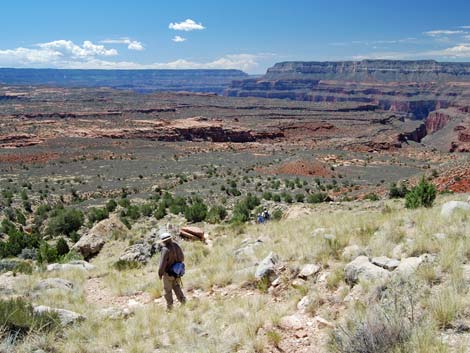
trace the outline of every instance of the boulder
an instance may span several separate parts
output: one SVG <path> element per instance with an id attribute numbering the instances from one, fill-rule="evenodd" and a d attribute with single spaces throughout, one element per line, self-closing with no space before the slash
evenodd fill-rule
<path id="1" fill-rule="evenodd" d="M 311 304 L 311 299 L 309 296 L 305 296 L 298 302 L 297 307 L 297 309 L 302 313 L 306 313 L 308 309 Z"/>
<path id="2" fill-rule="evenodd" d="M 38 282 L 34 288 L 34 289 L 39 291 L 46 290 L 60 290 L 69 291 L 73 290 L 74 286 L 73 283 L 67 280 L 60 278 L 48 278 Z"/>
<path id="3" fill-rule="evenodd" d="M 345 247 L 342 253 L 342 256 L 345 260 L 350 261 L 361 255 L 365 255 L 365 251 L 360 246 L 356 245 L 351 245 L 346 247 Z"/>
<path id="4" fill-rule="evenodd" d="M 38 314 L 49 312 L 57 313 L 58 317 L 62 326 L 70 325 L 84 320 L 87 319 L 82 315 L 75 312 L 63 309 L 56 308 L 52 308 L 47 306 L 39 305 L 41 306 L 34 306 L 33 311 Z"/>
<path id="5" fill-rule="evenodd" d="M 304 265 L 300 272 L 298 276 L 299 278 L 306 279 L 309 277 L 316 275 L 321 269 L 321 268 L 319 265 L 315 264 L 308 264 Z"/>
<path id="6" fill-rule="evenodd" d="M 146 264 L 151 257 L 155 254 L 156 250 L 156 244 L 147 240 L 142 240 L 125 249 L 123 253 L 118 260 L 128 262 L 140 262 L 138 263 Z"/>
<path id="7" fill-rule="evenodd" d="M 279 257 L 275 254 L 272 251 L 270 254 L 259 263 L 255 272 L 255 278 L 259 280 L 266 278 L 271 282 L 275 279 L 276 273 L 276 267 L 279 263 Z"/>
<path id="8" fill-rule="evenodd" d="M 460 209 L 461 210 L 470 211 L 470 204 L 469 202 L 457 201 L 449 201 L 442 205 L 441 210 L 441 216 L 446 217 L 450 217 L 455 211 Z"/>
<path id="9" fill-rule="evenodd" d="M 385 256 L 380 256 L 382 257 L 374 257 L 371 262 L 375 265 L 385 269 L 391 271 L 395 269 L 399 266 L 400 263 L 401 262 L 395 259 L 391 259 Z"/>
<path id="10" fill-rule="evenodd" d="M 389 276 L 389 272 L 386 270 L 369 262 L 368 256 L 359 256 L 354 260 L 346 265 L 345 270 L 345 278 L 346 282 L 350 284 L 354 284 L 361 280 L 367 280 L 371 281 L 380 280 L 386 280 Z"/>
<path id="11" fill-rule="evenodd" d="M 47 267 L 47 271 L 55 271 L 74 270 L 83 270 L 87 271 L 95 269 L 95 266 L 92 265 L 85 261 L 81 260 L 76 260 L 68 263 L 62 264 L 57 263 L 49 264 Z"/>
<path id="12" fill-rule="evenodd" d="M 398 266 L 394 272 L 394 273 L 403 277 L 408 277 L 414 274 L 422 263 L 431 261 L 431 256 L 428 254 L 424 254 L 418 257 L 410 257 L 402 259 L 399 266 Z"/>
<path id="13" fill-rule="evenodd" d="M 108 239 L 115 237 L 121 237 L 127 233 L 128 229 L 116 215 L 111 215 L 108 219 L 104 219 L 98 223 L 79 239 L 79 241 L 71 248 L 79 252 L 87 259 L 98 254 Z"/>

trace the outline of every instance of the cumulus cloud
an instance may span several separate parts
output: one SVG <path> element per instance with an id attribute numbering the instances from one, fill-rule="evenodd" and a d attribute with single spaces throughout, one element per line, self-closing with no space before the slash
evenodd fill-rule
<path id="1" fill-rule="evenodd" d="M 62 65 L 62 63 L 71 61 L 84 62 L 100 56 L 109 57 L 119 55 L 116 49 L 109 49 L 101 45 L 95 44 L 90 41 L 84 41 L 81 46 L 69 40 L 57 40 L 49 42 L 40 43 L 31 48 L 20 47 L 13 49 L 0 50 L 0 66 L 17 66 L 24 67 L 29 66 L 34 67 L 38 66 L 43 67 L 57 67 Z"/>
<path id="2" fill-rule="evenodd" d="M 110 44 L 126 44 L 128 49 L 130 50 L 141 51 L 145 49 L 143 45 L 140 41 L 132 40 L 130 38 L 124 37 L 125 38 L 115 39 L 107 39 L 100 41 L 101 43 Z"/>
<path id="3" fill-rule="evenodd" d="M 174 30 L 183 31 L 203 30 L 206 28 L 201 24 L 203 23 L 196 23 L 194 20 L 190 19 L 186 19 L 185 21 L 177 23 L 178 22 L 173 23 L 173 22 L 169 24 L 169 28 Z"/>
<path id="4" fill-rule="evenodd" d="M 102 56 L 114 56 L 118 54 L 117 49 L 107 49 L 102 45 L 97 45 L 89 41 L 84 41 L 82 46 L 76 44 L 69 40 L 58 40 L 50 42 L 37 44 L 38 47 L 46 51 L 51 51 L 56 50 L 64 54 L 68 54 L 74 57 L 79 57 L 83 58 L 101 55 Z"/>
<path id="5" fill-rule="evenodd" d="M 173 37 L 172 40 L 174 42 L 182 42 L 186 41 L 186 38 L 184 38 L 180 36 L 177 35 Z"/>

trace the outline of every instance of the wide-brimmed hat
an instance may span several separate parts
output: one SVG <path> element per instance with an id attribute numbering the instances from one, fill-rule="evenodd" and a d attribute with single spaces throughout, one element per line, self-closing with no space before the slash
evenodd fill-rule
<path id="1" fill-rule="evenodd" d="M 160 233 L 159 239 L 159 243 L 162 243 L 168 240 L 173 238 L 171 234 L 169 232 L 165 232 L 161 234 Z"/>

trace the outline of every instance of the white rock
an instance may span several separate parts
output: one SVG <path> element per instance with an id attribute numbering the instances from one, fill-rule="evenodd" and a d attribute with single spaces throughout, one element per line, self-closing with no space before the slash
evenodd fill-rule
<path id="1" fill-rule="evenodd" d="M 319 265 L 315 264 L 308 264 L 304 265 L 298 276 L 300 278 L 306 279 L 309 277 L 313 276 L 318 273 L 321 269 L 321 268 Z"/>
<path id="2" fill-rule="evenodd" d="M 461 210 L 470 211 L 470 204 L 469 202 L 457 201 L 450 201 L 442 205 L 441 212 L 441 216 L 446 217 L 450 217 L 455 211 L 459 209 Z"/>
<path id="3" fill-rule="evenodd" d="M 77 261 L 72 261 L 68 263 L 62 264 L 55 263 L 47 265 L 47 271 L 53 271 L 72 270 L 76 269 L 79 270 L 85 270 L 87 271 L 95 269 L 95 266 L 92 265 L 85 261 L 81 260 L 75 260 Z"/>
<path id="4" fill-rule="evenodd" d="M 400 261 L 393 259 L 391 259 L 385 256 L 380 256 L 382 257 L 378 257 L 372 258 L 372 263 L 387 270 L 393 270 L 399 266 L 400 262 Z"/>
<path id="5" fill-rule="evenodd" d="M 345 278 L 348 283 L 352 284 L 356 283 L 360 280 L 366 280 L 371 281 L 380 280 L 384 280 L 388 279 L 389 275 L 388 271 L 369 262 L 368 257 L 364 256 L 359 256 L 354 260 L 346 265 L 345 270 Z"/>
<path id="6" fill-rule="evenodd" d="M 48 278 L 38 282 L 35 287 L 35 290 L 51 290 L 55 289 L 68 291 L 73 290 L 74 286 L 73 283 L 67 280 L 60 278 Z"/>
<path id="7" fill-rule="evenodd" d="M 60 321 L 63 326 L 76 323 L 77 322 L 82 321 L 86 319 L 85 316 L 82 315 L 75 312 L 63 309 L 56 308 L 52 308 L 47 306 L 39 305 L 41 306 L 36 306 L 33 308 L 34 312 L 39 314 L 42 313 L 50 312 L 55 313 L 58 315 Z"/>

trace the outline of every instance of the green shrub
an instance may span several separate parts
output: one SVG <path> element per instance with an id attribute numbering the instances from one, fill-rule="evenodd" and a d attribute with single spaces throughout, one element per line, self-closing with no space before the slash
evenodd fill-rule
<path id="1" fill-rule="evenodd" d="M 409 191 L 406 184 L 405 183 L 401 183 L 398 187 L 396 183 L 392 183 L 389 190 L 389 198 L 391 199 L 400 198 L 404 198 Z"/>
<path id="2" fill-rule="evenodd" d="M 20 337 L 30 332 L 49 331 L 59 327 L 60 321 L 57 313 L 48 312 L 39 314 L 38 313 L 34 313 L 32 305 L 27 302 L 23 299 L 12 299 L 8 300 L 0 300 L 0 317 L 1 327 L 3 332 L 12 335 L 20 335 Z"/>
<path id="3" fill-rule="evenodd" d="M 153 209 L 153 207 L 151 203 L 147 203 L 140 206 L 140 210 L 141 214 L 145 217 L 147 217 L 151 216 Z"/>
<path id="4" fill-rule="evenodd" d="M 288 203 L 292 203 L 293 201 L 293 199 L 291 195 L 287 193 L 284 193 L 283 197 L 284 201 L 284 202 Z"/>
<path id="5" fill-rule="evenodd" d="M 298 202 L 303 203 L 305 199 L 305 198 L 304 194 L 299 193 L 295 195 L 295 199 L 297 203 Z"/>
<path id="6" fill-rule="evenodd" d="M 279 202 L 281 201 L 281 196 L 278 194 L 274 194 L 272 198 L 274 200 L 272 201 Z"/>
<path id="7" fill-rule="evenodd" d="M 308 196 L 307 201 L 309 203 L 314 203 L 312 204 L 318 203 L 327 202 L 331 201 L 331 199 L 327 194 L 322 192 L 317 192 L 319 193 L 315 193 Z"/>
<path id="8" fill-rule="evenodd" d="M 131 205 L 130 200 L 126 197 L 121 198 L 118 202 L 118 205 L 124 208 L 126 208 L 130 206 Z"/>
<path id="9" fill-rule="evenodd" d="M 160 202 L 159 205 L 154 213 L 154 217 L 158 220 L 159 220 L 165 217 L 166 213 L 166 208 L 164 203 L 162 202 Z"/>
<path id="10" fill-rule="evenodd" d="M 61 234 L 69 236 L 71 233 L 80 229 L 84 222 L 84 217 L 83 212 L 77 209 L 71 208 L 66 209 L 61 209 L 56 211 L 56 215 L 50 218 L 48 226 L 47 233 L 54 235 L 61 235 Z"/>
<path id="11" fill-rule="evenodd" d="M 379 200 L 379 196 L 377 194 L 373 193 L 371 193 L 367 194 L 364 198 L 364 199 L 372 201 L 377 201 Z"/>
<path id="12" fill-rule="evenodd" d="M 109 213 L 114 212 L 117 207 L 117 202 L 113 199 L 112 199 L 107 202 L 105 208 L 106 206 L 106 209 Z"/>
<path id="13" fill-rule="evenodd" d="M 263 199 L 267 200 L 271 200 L 273 197 L 272 193 L 270 192 L 263 192 Z"/>
<path id="14" fill-rule="evenodd" d="M 207 218 L 208 222 L 213 224 L 218 223 L 219 223 L 224 220 L 227 216 L 227 212 L 224 206 L 218 205 L 214 205 L 210 210 L 207 216 Z"/>
<path id="15" fill-rule="evenodd" d="M 405 200 L 405 207 L 407 208 L 414 209 L 420 207 L 431 207 L 436 197 L 436 190 L 435 186 L 431 183 L 427 182 L 423 177 L 417 186 L 413 187 L 406 195 Z"/>
<path id="16" fill-rule="evenodd" d="M 39 248 L 37 261 L 40 263 L 50 263 L 57 262 L 58 258 L 58 255 L 56 247 L 51 247 L 47 242 L 43 241 L 40 246 Z"/>
<path id="17" fill-rule="evenodd" d="M 109 211 L 105 208 L 97 208 L 93 207 L 88 210 L 88 214 L 87 214 L 90 225 L 94 225 L 93 224 L 109 217 Z"/>
<path id="18" fill-rule="evenodd" d="M 204 203 L 202 199 L 198 197 L 194 197 L 196 198 L 193 198 L 190 206 L 186 207 L 185 214 L 185 218 L 190 222 L 199 222 L 205 220 L 207 216 L 207 207 Z"/>
<path id="19" fill-rule="evenodd" d="M 70 249 L 66 241 L 63 237 L 60 237 L 57 242 L 56 245 L 56 251 L 58 256 L 62 256 L 67 254 L 68 252 L 69 254 Z"/>
<path id="20" fill-rule="evenodd" d="M 169 211 L 173 214 L 184 214 L 188 206 L 187 205 L 186 199 L 183 197 L 179 196 L 175 198 L 174 198 L 171 203 L 169 207 Z"/>
<path id="21" fill-rule="evenodd" d="M 140 218 L 140 216 L 141 216 L 139 207 L 136 205 L 130 205 L 128 208 L 122 211 L 123 212 L 122 215 L 123 217 L 127 217 L 133 220 L 136 220 Z"/>
<path id="22" fill-rule="evenodd" d="M 275 220 L 280 220 L 282 218 L 283 214 L 282 210 L 278 209 L 276 209 L 272 214 L 272 219 Z"/>

